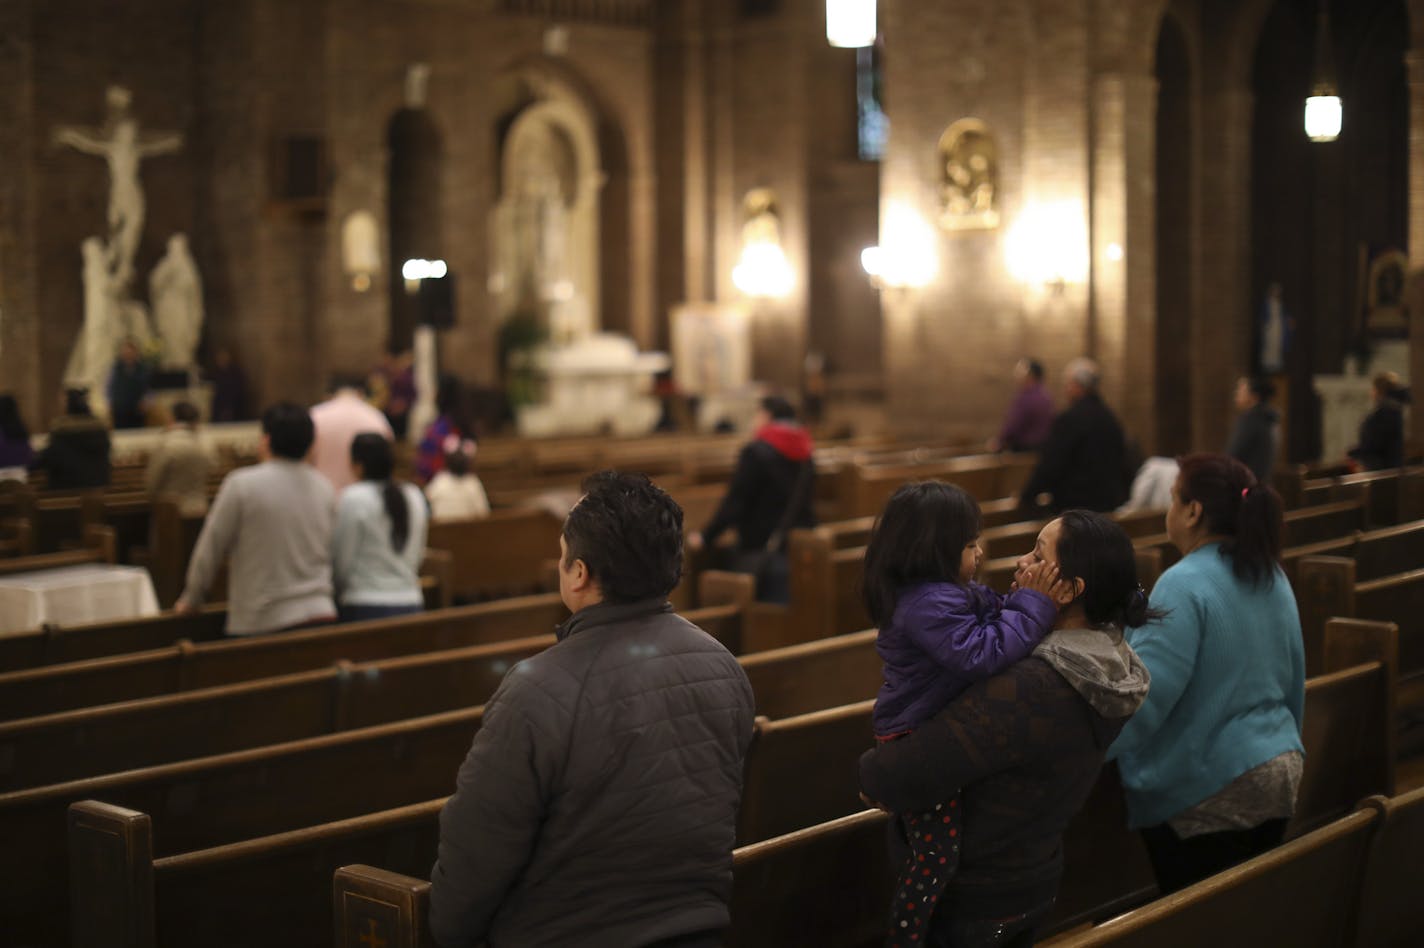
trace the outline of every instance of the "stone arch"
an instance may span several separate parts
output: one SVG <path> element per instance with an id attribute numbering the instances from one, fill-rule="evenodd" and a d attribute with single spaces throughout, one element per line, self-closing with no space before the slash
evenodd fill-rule
<path id="1" fill-rule="evenodd" d="M 501 70 L 490 91 L 496 122 L 494 139 L 496 173 L 491 204 L 491 290 L 498 318 L 506 317 L 515 303 L 514 288 L 500 278 L 499 219 L 515 174 L 509 147 L 545 132 L 554 133 L 567 149 L 577 174 L 570 211 L 580 245 L 576 290 L 587 299 L 587 324 L 593 328 L 625 329 L 630 296 L 627 268 L 629 248 L 629 170 L 623 134 L 587 81 L 565 62 L 542 55 L 513 60 Z"/>

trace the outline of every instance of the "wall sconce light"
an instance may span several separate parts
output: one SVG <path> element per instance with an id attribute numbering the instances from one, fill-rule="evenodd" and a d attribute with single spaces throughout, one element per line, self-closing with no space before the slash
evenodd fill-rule
<path id="1" fill-rule="evenodd" d="M 846 48 L 860 48 L 874 45 L 877 35 L 877 0 L 826 0 L 826 28 L 827 40 L 831 46 Z"/>
<path id="2" fill-rule="evenodd" d="M 402 265 L 402 275 L 407 293 L 413 295 L 418 292 L 422 280 L 428 278 L 441 279 L 447 275 L 448 269 L 444 260 L 409 259 Z"/>
<path id="3" fill-rule="evenodd" d="M 937 234 L 918 213 L 904 204 L 892 203 L 887 209 L 881 245 L 865 248 L 861 254 L 862 267 L 876 288 L 902 290 L 923 288 L 933 281 L 938 269 Z"/>
<path id="4" fill-rule="evenodd" d="M 1306 99 L 1304 117 L 1305 131 L 1311 141 L 1319 143 L 1334 142 L 1342 131 L 1343 109 L 1336 82 L 1331 43 L 1327 0 L 1319 0 L 1318 7 L 1314 78 L 1312 94 Z"/>
<path id="5" fill-rule="evenodd" d="M 348 215 L 342 225 L 342 263 L 344 272 L 350 278 L 352 289 L 358 292 L 366 292 L 371 288 L 373 277 L 380 269 L 380 241 L 376 219 L 370 211 L 359 210 Z"/>
<path id="6" fill-rule="evenodd" d="M 1053 203 L 1029 205 L 1018 218 L 1006 237 L 1005 248 L 1008 268 L 1013 277 L 1024 284 L 1045 286 L 1055 295 L 1062 295 L 1068 283 L 1086 283 L 1089 267 L 1087 232 L 1083 210 L 1079 202 L 1065 201 Z"/>
<path id="7" fill-rule="evenodd" d="M 779 214 L 774 193 L 771 189 L 759 188 L 749 192 L 744 200 L 745 219 L 742 230 L 742 249 L 740 257 L 732 272 L 733 283 L 740 292 L 749 296 L 761 298 L 781 298 L 787 296 L 793 288 L 795 277 L 781 244 Z"/>

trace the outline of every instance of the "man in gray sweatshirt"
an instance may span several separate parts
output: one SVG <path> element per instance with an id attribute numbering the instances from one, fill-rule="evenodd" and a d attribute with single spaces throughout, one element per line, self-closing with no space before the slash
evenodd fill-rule
<path id="1" fill-rule="evenodd" d="M 263 414 L 259 464 L 231 472 L 225 479 L 211 507 L 190 561 L 185 589 L 174 608 L 180 614 L 197 610 L 225 559 L 229 565 L 229 608 L 226 631 L 231 636 L 252 635 L 335 620 L 330 552 L 336 496 L 329 482 L 305 461 L 314 439 L 314 426 L 306 409 L 290 403 L 277 403 Z"/>

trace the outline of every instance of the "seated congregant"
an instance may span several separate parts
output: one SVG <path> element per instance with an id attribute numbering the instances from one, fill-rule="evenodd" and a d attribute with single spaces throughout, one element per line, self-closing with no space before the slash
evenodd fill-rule
<path id="1" fill-rule="evenodd" d="M 142 360 L 140 351 L 133 339 L 126 339 L 121 345 L 119 357 L 115 362 L 108 381 L 107 392 L 113 425 L 115 429 L 139 428 L 145 426 L 145 408 L 149 393 L 151 374 L 149 365 Z"/>
<path id="2" fill-rule="evenodd" d="M 436 522 L 480 518 L 490 515 L 490 506 L 486 492 L 479 478 L 471 469 L 471 461 L 475 451 L 475 443 L 464 439 L 446 454 L 445 468 L 434 476 L 425 487 L 425 495 L 430 507 L 431 519 Z"/>
<path id="3" fill-rule="evenodd" d="M 11 394 L 0 394 L 0 480 L 11 480 L 26 481 L 27 471 L 34 458 L 28 429 L 20 415 L 16 399 Z"/>
<path id="4" fill-rule="evenodd" d="M 1270 380 L 1263 378 L 1240 378 L 1235 388 L 1234 403 L 1239 412 L 1225 453 L 1246 465 L 1261 483 L 1269 484 L 1280 442 L 1280 413 L 1268 404 L 1275 393 L 1275 386 Z"/>
<path id="5" fill-rule="evenodd" d="M 309 413 L 316 431 L 311 460 L 316 469 L 326 477 L 337 492 L 354 482 L 350 453 L 353 440 L 362 433 L 376 433 L 390 440 L 393 436 L 392 426 L 380 410 L 367 402 L 360 383 L 351 384 L 339 383 L 330 398 L 314 406 Z"/>
<path id="6" fill-rule="evenodd" d="M 52 421 L 46 446 L 35 460 L 34 467 L 44 471 L 47 477 L 46 486 L 57 489 L 105 487 L 109 484 L 111 472 L 109 430 L 91 411 L 86 391 L 81 389 L 66 390 L 64 397 L 64 415 Z"/>
<path id="7" fill-rule="evenodd" d="M 206 511 L 208 502 L 207 483 L 215 462 L 212 448 L 202 438 L 198 430 L 199 413 L 191 403 L 180 401 L 173 406 L 171 423 L 164 431 L 158 444 L 150 454 L 145 471 L 145 486 L 151 496 L 171 495 L 177 499 L 182 517 L 202 516 Z"/>
<path id="8" fill-rule="evenodd" d="M 174 608 L 179 613 L 194 612 L 203 602 L 223 561 L 229 562 L 228 635 L 252 635 L 335 620 L 330 555 L 336 498 L 329 482 L 306 461 L 315 433 L 307 410 L 289 403 L 278 403 L 264 413 L 258 452 L 260 463 L 233 471 L 224 479 L 206 519 L 189 564 L 186 586 Z"/>
<path id="9" fill-rule="evenodd" d="M 1063 388 L 1070 405 L 1053 420 L 1048 436 L 1041 449 L 1039 460 L 1021 494 L 1021 505 L 1028 509 L 1044 508 L 1051 512 L 1078 507 L 1100 512 L 1114 510 L 1127 499 L 1127 478 L 1124 470 L 1126 450 L 1124 432 L 1116 417 L 1099 394 L 1100 375 L 1097 364 L 1086 358 L 1072 360 L 1065 369 Z"/>
<path id="10" fill-rule="evenodd" d="M 1403 406 L 1410 401 L 1409 388 L 1401 384 L 1398 376 L 1390 371 L 1376 376 L 1373 380 L 1371 390 L 1373 408 L 1360 425 L 1358 444 L 1347 453 L 1357 469 L 1380 470 L 1398 467 L 1403 464 L 1404 444 Z"/>
<path id="11" fill-rule="evenodd" d="M 1038 449 L 1047 438 L 1053 419 L 1054 410 L 1052 398 L 1045 389 L 1043 367 L 1036 359 L 1024 358 L 1015 365 L 1014 377 L 1017 390 L 998 435 L 989 442 L 990 451 L 1029 451 Z"/>

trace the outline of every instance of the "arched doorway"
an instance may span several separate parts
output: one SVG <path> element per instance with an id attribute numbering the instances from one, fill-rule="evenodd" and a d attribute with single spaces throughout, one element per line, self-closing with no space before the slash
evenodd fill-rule
<path id="1" fill-rule="evenodd" d="M 1303 102 L 1313 82 L 1318 0 L 1277 0 L 1265 20 L 1256 46 L 1253 76 L 1251 311 L 1258 323 L 1269 286 L 1279 284 L 1291 327 L 1283 361 L 1290 402 L 1287 453 L 1289 460 L 1312 460 L 1320 454 L 1320 421 L 1312 388 L 1312 375 L 1341 373 L 1346 355 L 1360 347 L 1368 261 L 1390 248 L 1407 249 L 1409 189 L 1408 172 L 1408 96 L 1404 60 L 1409 40 L 1408 14 L 1403 0 L 1333 0 L 1329 4 L 1332 48 L 1345 115 L 1340 139 L 1327 144 L 1310 143 L 1303 130 Z M 1261 352 L 1259 328 L 1253 327 L 1253 358 L 1258 364 Z"/>
<path id="2" fill-rule="evenodd" d="M 1155 388 L 1157 453 L 1172 456 L 1190 451 L 1193 446 L 1192 407 L 1192 330 L 1195 295 L 1193 257 L 1193 208 L 1195 173 L 1193 151 L 1191 56 L 1184 32 L 1171 14 L 1162 17 L 1155 59 L 1155 74 L 1158 84 L 1155 150 L 1156 184 L 1156 307 L 1157 311 Z"/>

